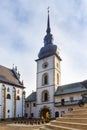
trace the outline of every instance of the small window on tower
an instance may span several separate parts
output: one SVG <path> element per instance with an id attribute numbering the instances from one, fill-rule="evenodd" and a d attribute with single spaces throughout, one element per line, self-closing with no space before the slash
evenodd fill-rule
<path id="1" fill-rule="evenodd" d="M 42 93 L 42 102 L 45 102 L 49 100 L 49 94 L 47 90 L 44 90 Z"/>
<path id="2" fill-rule="evenodd" d="M 56 65 L 58 69 L 58 62 Z"/>
<path id="3" fill-rule="evenodd" d="M 43 69 L 44 68 L 47 68 L 48 66 L 48 62 L 46 62 L 42 64 Z"/>
<path id="4" fill-rule="evenodd" d="M 59 84 L 59 74 L 57 72 L 57 84 Z"/>
<path id="5" fill-rule="evenodd" d="M 44 73 L 42 76 L 42 85 L 47 85 L 48 83 L 48 73 Z"/>

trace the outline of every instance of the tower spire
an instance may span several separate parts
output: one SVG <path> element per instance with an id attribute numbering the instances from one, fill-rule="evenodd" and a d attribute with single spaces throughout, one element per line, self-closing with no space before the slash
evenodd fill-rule
<path id="1" fill-rule="evenodd" d="M 47 8 L 48 12 L 48 17 L 47 24 L 47 28 L 46 32 L 49 33 L 51 32 L 50 26 L 50 22 L 49 13 L 49 9 L 50 7 Z"/>

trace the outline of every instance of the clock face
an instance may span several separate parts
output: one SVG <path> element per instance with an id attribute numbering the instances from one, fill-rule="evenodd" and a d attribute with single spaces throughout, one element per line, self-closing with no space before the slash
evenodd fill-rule
<path id="1" fill-rule="evenodd" d="M 46 62 L 42 64 L 43 69 L 44 68 L 47 68 L 48 66 L 48 62 Z"/>

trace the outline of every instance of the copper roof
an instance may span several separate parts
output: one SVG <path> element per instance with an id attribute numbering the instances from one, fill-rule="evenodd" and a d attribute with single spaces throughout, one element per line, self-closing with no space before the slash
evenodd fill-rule
<path id="1" fill-rule="evenodd" d="M 13 69 L 10 69 L 0 65 L 0 82 L 1 82 L 14 85 L 19 87 L 23 87 L 23 85 L 17 77 L 14 72 Z"/>

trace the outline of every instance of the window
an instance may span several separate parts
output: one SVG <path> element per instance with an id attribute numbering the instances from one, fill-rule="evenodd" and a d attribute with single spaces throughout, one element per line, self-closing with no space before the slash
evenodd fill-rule
<path id="1" fill-rule="evenodd" d="M 64 105 L 65 101 L 64 99 L 61 99 L 61 105 Z"/>
<path id="2" fill-rule="evenodd" d="M 44 102 L 48 101 L 48 95 L 49 95 L 47 90 L 46 90 L 42 92 L 42 101 Z"/>
<path id="3" fill-rule="evenodd" d="M 73 102 L 74 101 L 74 97 L 70 97 L 70 102 Z"/>
<path id="4" fill-rule="evenodd" d="M 20 100 L 20 96 L 16 96 L 18 97 L 15 99 Z"/>
<path id="5" fill-rule="evenodd" d="M 10 94 L 7 94 L 7 99 L 11 99 L 11 98 Z"/>
<path id="6" fill-rule="evenodd" d="M 27 102 L 26 107 L 29 107 L 29 104 Z"/>
<path id="7" fill-rule="evenodd" d="M 48 73 L 46 73 L 42 75 L 42 85 L 47 85 L 48 83 Z"/>
<path id="8" fill-rule="evenodd" d="M 59 84 L 59 74 L 57 72 L 57 84 Z"/>
<path id="9" fill-rule="evenodd" d="M 10 90 L 8 86 L 7 91 L 8 93 Z"/>
<path id="10" fill-rule="evenodd" d="M 33 112 L 32 114 L 31 112 L 31 119 L 34 115 Z"/>
<path id="11" fill-rule="evenodd" d="M 36 103 L 33 103 L 33 107 L 37 106 L 36 105 Z"/>
<path id="12" fill-rule="evenodd" d="M 17 90 L 18 95 L 20 92 L 20 90 Z"/>
<path id="13" fill-rule="evenodd" d="M 55 117 L 59 117 L 59 112 L 57 110 L 55 113 Z"/>
<path id="14" fill-rule="evenodd" d="M 65 113 L 65 111 L 61 111 L 61 118 Z"/>
<path id="15" fill-rule="evenodd" d="M 59 64 L 58 66 L 58 63 L 56 65 L 58 69 Z"/>
<path id="16" fill-rule="evenodd" d="M 47 68 L 48 66 L 48 62 L 46 62 L 42 64 L 43 69 L 44 68 Z"/>
<path id="17" fill-rule="evenodd" d="M 28 115 L 29 114 L 25 113 L 25 117 L 28 117 Z"/>
<path id="18" fill-rule="evenodd" d="M 10 112 L 9 108 L 7 112 L 10 113 Z"/>

